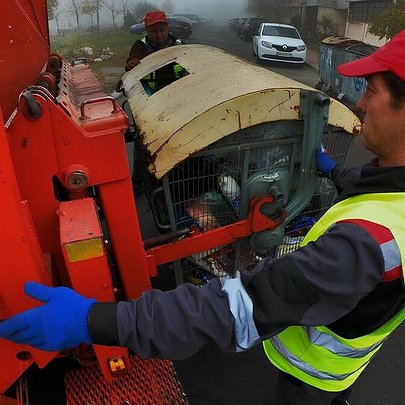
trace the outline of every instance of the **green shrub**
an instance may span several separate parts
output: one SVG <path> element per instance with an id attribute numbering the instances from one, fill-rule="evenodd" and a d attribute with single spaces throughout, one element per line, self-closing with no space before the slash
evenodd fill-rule
<path id="1" fill-rule="evenodd" d="M 114 90 L 117 81 L 121 78 L 131 45 L 140 36 L 132 34 L 125 30 L 107 30 L 103 31 L 99 34 L 95 32 L 71 33 L 61 36 L 56 36 L 51 38 L 51 52 L 56 53 L 60 55 L 69 62 L 74 59 L 84 57 L 90 64 L 92 69 L 109 92 Z M 95 63 L 94 59 L 98 58 L 102 55 L 109 55 L 109 58 Z M 93 54 L 89 55 L 82 49 L 86 47 L 92 48 Z M 122 66 L 122 72 L 110 73 L 118 68 Z"/>
<path id="2" fill-rule="evenodd" d="M 319 42 L 323 40 L 324 38 L 337 35 L 338 30 L 337 25 L 334 21 L 333 17 L 329 14 L 330 15 L 322 15 L 322 16 L 319 22 L 318 20 L 317 27 L 317 34 L 318 40 Z"/>
<path id="3" fill-rule="evenodd" d="M 120 61 L 120 64 L 124 64 L 124 62 L 128 56 L 129 50 L 132 44 L 138 37 L 137 35 L 131 34 L 127 31 L 121 30 L 107 30 L 103 31 L 99 34 L 95 32 L 71 33 L 64 36 L 53 36 L 51 39 L 51 52 L 60 54 L 63 58 L 70 59 L 78 57 L 86 57 L 89 59 L 93 59 L 101 56 L 106 48 L 109 48 L 113 54 L 112 59 L 115 61 Z M 80 50 L 85 47 L 89 47 L 93 49 L 93 55 L 89 56 L 84 52 Z"/>
<path id="4" fill-rule="evenodd" d="M 51 49 L 52 53 L 56 53 L 67 59 L 71 59 L 78 56 L 76 54 L 78 49 L 85 47 L 87 42 L 86 37 L 79 35 L 75 33 L 71 33 L 64 36 L 58 37 L 51 37 Z"/>

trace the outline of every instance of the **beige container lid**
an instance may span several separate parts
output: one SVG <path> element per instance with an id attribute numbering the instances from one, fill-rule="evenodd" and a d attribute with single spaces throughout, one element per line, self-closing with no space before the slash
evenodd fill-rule
<path id="1" fill-rule="evenodd" d="M 274 121 L 300 119 L 300 95 L 302 90 L 320 93 L 319 91 L 266 69 L 243 60 L 219 49 L 203 45 L 178 45 L 161 50 L 144 58 L 138 66 L 123 76 L 123 82 L 134 118 L 142 140 L 151 157 L 149 169 L 156 177 L 160 178 L 190 155 L 199 151 L 222 138 L 239 130 L 259 124 Z M 148 97 L 139 79 L 161 67 L 174 62 L 180 64 L 189 74 Z M 338 127 L 351 134 L 358 134 L 361 124 L 356 115 L 349 108 L 332 98 L 329 110 L 328 124 Z"/>

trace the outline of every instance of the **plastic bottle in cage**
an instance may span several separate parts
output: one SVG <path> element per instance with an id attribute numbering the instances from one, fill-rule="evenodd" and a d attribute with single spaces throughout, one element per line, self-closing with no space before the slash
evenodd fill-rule
<path id="1" fill-rule="evenodd" d="M 222 193 L 235 213 L 238 214 L 240 210 L 241 193 L 240 188 L 236 181 L 232 176 L 226 175 L 222 175 L 218 177 L 218 184 L 220 188 Z"/>

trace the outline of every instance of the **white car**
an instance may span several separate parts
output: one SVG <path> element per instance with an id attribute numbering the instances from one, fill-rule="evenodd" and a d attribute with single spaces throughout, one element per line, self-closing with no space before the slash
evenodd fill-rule
<path id="1" fill-rule="evenodd" d="M 258 32 L 253 38 L 253 52 L 256 56 L 257 63 L 264 61 L 286 62 L 292 64 L 303 66 L 306 60 L 306 46 L 302 39 L 300 34 L 294 26 L 284 24 L 272 23 L 262 23 L 259 28 Z"/>

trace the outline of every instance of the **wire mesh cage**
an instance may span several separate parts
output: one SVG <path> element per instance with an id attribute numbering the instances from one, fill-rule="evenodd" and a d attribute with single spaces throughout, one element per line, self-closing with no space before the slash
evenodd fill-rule
<path id="1" fill-rule="evenodd" d="M 145 174 L 146 194 L 154 220 L 161 235 L 144 241 L 147 257 L 152 257 L 150 266 L 171 263 L 177 284 L 187 280 L 201 285 L 213 276 L 233 276 L 239 268 L 252 269 L 260 258 L 267 256 L 276 257 L 295 249 L 306 232 L 334 200 L 334 187 L 328 181 L 317 177 L 314 153 L 321 141 L 336 161 L 342 164 L 348 154 L 353 134 L 359 133 L 360 123 L 356 115 L 341 103 L 316 90 L 266 69 L 259 68 L 218 49 L 201 45 L 185 45 L 180 47 L 171 47 L 148 56 L 137 68 L 123 76 L 123 80 L 136 126 L 139 132 L 139 168 L 134 161 L 134 174 Z M 152 95 L 146 94 L 140 82 L 141 77 L 174 60 L 190 73 Z M 177 240 L 179 234 L 185 240 Z"/>
<path id="2" fill-rule="evenodd" d="M 192 155 L 176 166 L 158 181 L 150 174 L 145 176 L 145 190 L 156 225 L 161 233 L 186 229 L 204 232 L 234 223 L 247 217 L 249 213 L 249 202 L 253 196 L 268 192 L 274 178 L 278 179 L 276 192 L 284 207 L 293 200 L 302 185 L 301 167 L 304 125 L 304 121 L 278 121 L 249 127 L 234 133 L 212 144 L 208 147 Z M 263 256 L 277 257 L 297 249 L 301 241 L 310 228 L 332 204 L 336 194 L 335 187 L 329 179 L 319 178 L 310 202 L 296 216 L 287 218 L 283 227 L 277 232 L 268 232 L 263 236 L 253 235 L 228 245 L 220 245 L 214 248 L 194 254 L 174 263 L 174 271 L 178 273 L 176 279 L 178 283 L 185 281 L 200 285 L 217 276 L 232 277 L 238 269 L 251 270 Z M 322 135 L 322 142 L 330 155 L 337 163 L 344 163 L 351 147 L 352 137 L 347 132 L 328 125 Z M 138 145 L 138 153 L 142 153 L 142 145 Z M 146 165 L 146 155 L 141 161 Z M 140 171 L 147 173 L 146 166 Z"/>

